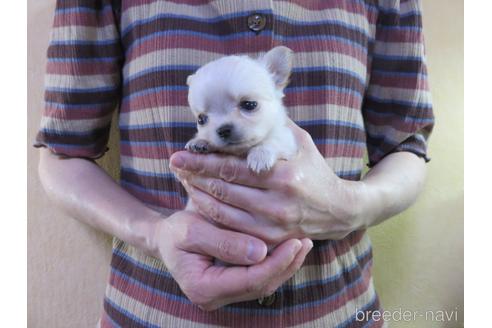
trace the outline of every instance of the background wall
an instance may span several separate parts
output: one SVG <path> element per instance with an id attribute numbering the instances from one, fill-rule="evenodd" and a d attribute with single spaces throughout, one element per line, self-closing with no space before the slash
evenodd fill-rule
<path id="1" fill-rule="evenodd" d="M 462 327 L 463 295 L 463 2 L 459 0 L 423 0 L 424 22 L 429 69 L 437 123 L 430 145 L 429 179 L 426 188 L 414 207 L 370 231 L 374 246 L 375 261 L 374 276 L 383 306 L 388 310 L 416 311 L 420 314 L 432 310 L 458 311 L 458 321 L 444 322 L 428 321 L 418 315 L 416 321 L 392 323 L 393 327 Z M 37 176 L 38 151 L 31 147 L 39 123 L 42 106 L 45 57 L 55 0 L 28 0 L 28 166 L 28 327 L 93 327 L 96 323 L 102 307 L 102 300 L 109 270 L 111 239 L 69 218 L 51 205 L 43 192 Z M 110 143 L 111 151 L 99 162 L 114 177 L 118 179 L 117 132 L 115 128 Z"/>

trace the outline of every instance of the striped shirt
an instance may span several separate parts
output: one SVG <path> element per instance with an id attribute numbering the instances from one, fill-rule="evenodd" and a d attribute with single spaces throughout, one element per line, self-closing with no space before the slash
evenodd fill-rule
<path id="1" fill-rule="evenodd" d="M 158 209 L 182 209 L 186 203 L 186 192 L 168 169 L 169 156 L 183 147 L 195 132 L 195 122 L 187 103 L 186 77 L 203 64 L 225 55 L 244 54 L 255 56 L 278 45 L 285 45 L 294 51 L 294 65 L 290 83 L 285 90 L 284 102 L 291 118 L 310 133 L 320 152 L 339 177 L 354 180 L 360 179 L 366 152 L 371 166 L 392 152 L 408 151 L 426 159 L 426 143 L 434 123 L 425 64 L 420 3 L 416 0 L 251 0 L 247 1 L 217 0 L 58 0 L 48 55 L 44 113 L 35 145 L 47 147 L 59 156 L 97 158 L 106 152 L 112 114 L 116 108 L 119 112 L 121 175 L 121 186 L 144 203 Z M 381 309 L 371 276 L 372 255 L 370 241 L 365 231 L 355 231 L 342 240 L 317 241 L 301 269 L 276 291 L 273 303 L 261 305 L 256 301 L 232 304 L 212 312 L 204 312 L 187 299 L 162 262 L 115 238 L 109 278 L 101 321 L 101 327 L 208 327 L 212 326 L 257 327 L 305 326 L 310 327 L 380 327 L 382 321 L 359 320 L 356 310 L 373 311 Z M 256 32 L 251 24 L 251 15 L 262 18 Z"/>

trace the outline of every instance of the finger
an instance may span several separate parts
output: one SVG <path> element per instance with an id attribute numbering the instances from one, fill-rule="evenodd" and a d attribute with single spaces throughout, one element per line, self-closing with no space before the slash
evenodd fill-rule
<path id="1" fill-rule="evenodd" d="M 302 247 L 302 243 L 296 239 L 292 239 L 284 242 L 275 249 L 273 253 L 260 263 L 249 267 L 222 267 L 224 268 L 211 267 L 204 272 L 204 282 L 217 294 L 216 299 L 227 299 L 227 302 L 235 302 L 253 299 L 263 296 L 266 292 L 264 289 L 273 276 L 280 272 L 285 271 L 293 262 Z"/>
<path id="2" fill-rule="evenodd" d="M 173 154 L 170 159 L 170 166 L 171 170 L 175 171 L 179 170 L 221 179 L 230 182 L 260 188 L 267 188 L 272 185 L 269 179 L 273 172 L 265 172 L 260 175 L 258 175 L 249 170 L 246 161 L 236 157 L 217 154 L 208 154 L 206 155 L 196 154 L 184 151 L 180 151 Z"/>
<path id="3" fill-rule="evenodd" d="M 272 243 L 281 238 L 285 239 L 286 234 L 284 229 L 268 220 L 258 216 L 254 217 L 246 211 L 226 204 L 219 201 L 207 194 L 190 186 L 191 190 L 189 193 L 194 205 L 199 213 L 204 216 L 211 219 L 219 225 L 257 237 L 268 243 Z"/>
<path id="4" fill-rule="evenodd" d="M 305 238 L 301 240 L 302 246 L 301 250 L 297 254 L 294 260 L 287 269 L 275 276 L 270 283 L 272 285 L 268 286 L 267 290 L 277 290 L 280 286 L 294 275 L 301 267 L 304 262 L 307 255 L 313 247 L 313 242 L 309 238 Z"/>
<path id="5" fill-rule="evenodd" d="M 262 261 L 265 257 L 267 253 L 267 246 L 262 240 L 242 233 L 220 229 L 209 222 L 203 219 L 194 221 L 187 226 L 187 230 L 179 246 L 182 250 L 211 256 L 219 259 L 227 263 L 242 265 L 250 265 Z"/>
<path id="6" fill-rule="evenodd" d="M 263 215 L 272 215 L 273 209 L 283 205 L 281 204 L 271 205 L 279 199 L 273 199 L 271 193 L 265 190 L 226 182 L 220 179 L 213 178 L 196 175 L 191 175 L 186 179 L 186 183 L 208 194 L 219 201 L 247 211 Z M 269 204 L 269 206 L 265 206 L 265 204 Z"/>

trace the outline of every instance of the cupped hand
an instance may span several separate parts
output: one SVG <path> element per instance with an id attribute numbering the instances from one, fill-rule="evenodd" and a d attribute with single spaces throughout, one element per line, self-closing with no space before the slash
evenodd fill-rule
<path id="1" fill-rule="evenodd" d="M 270 244 L 276 244 L 289 238 L 340 239 L 355 230 L 366 227 L 359 212 L 358 199 L 364 188 L 363 183 L 341 179 L 334 173 L 318 150 L 309 133 L 290 121 L 290 126 L 296 138 L 299 150 L 296 156 L 288 161 L 282 160 L 278 161 L 271 171 L 257 174 L 248 169 L 246 161 L 237 157 L 218 154 L 195 154 L 184 151 L 173 154 L 170 166 L 187 190 L 199 212 L 222 226 L 256 236 Z"/>
<path id="2" fill-rule="evenodd" d="M 162 259 L 171 274 L 190 301 L 205 310 L 213 310 L 231 303 L 256 299 L 270 295 L 299 269 L 312 246 L 311 239 L 291 239 L 284 242 L 275 249 L 272 254 L 267 256 L 267 249 L 265 243 L 254 237 L 237 232 L 220 229 L 196 213 L 187 211 L 180 211 L 156 223 L 152 240 L 153 255 Z M 230 266 L 218 266 L 213 263 L 216 258 L 234 265 Z"/>

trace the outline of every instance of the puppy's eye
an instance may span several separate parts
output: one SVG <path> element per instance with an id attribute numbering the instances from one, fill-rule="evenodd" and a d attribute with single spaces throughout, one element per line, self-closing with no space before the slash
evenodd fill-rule
<path id="1" fill-rule="evenodd" d="M 198 117 L 197 122 L 199 125 L 203 125 L 207 123 L 208 121 L 208 116 L 204 114 L 199 114 Z"/>
<path id="2" fill-rule="evenodd" d="M 239 105 L 241 109 L 245 110 L 246 111 L 252 111 L 256 109 L 257 107 L 257 102 L 255 101 L 250 101 L 244 100 L 246 101 L 241 101 Z"/>

